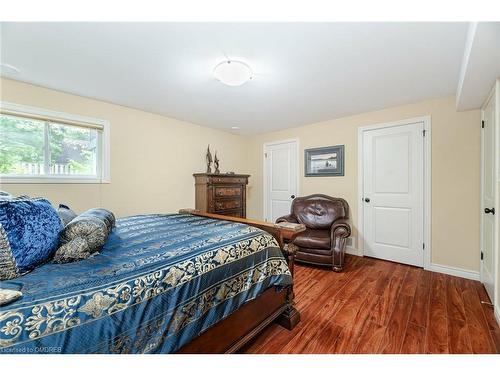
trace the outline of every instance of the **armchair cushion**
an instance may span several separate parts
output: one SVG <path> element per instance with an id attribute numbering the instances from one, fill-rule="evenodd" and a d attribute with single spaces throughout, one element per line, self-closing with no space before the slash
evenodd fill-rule
<path id="1" fill-rule="evenodd" d="M 319 249 L 331 250 L 331 245 L 330 232 L 327 230 L 323 230 L 307 229 L 295 238 L 294 244 L 300 247 L 308 248 Z"/>
<path id="2" fill-rule="evenodd" d="M 343 200 L 329 200 L 321 197 L 315 198 L 304 197 L 306 198 L 296 198 L 292 204 L 292 214 L 296 217 L 298 222 L 303 224 L 312 229 L 322 229 L 329 230 L 333 222 L 339 219 L 347 216 Z"/>

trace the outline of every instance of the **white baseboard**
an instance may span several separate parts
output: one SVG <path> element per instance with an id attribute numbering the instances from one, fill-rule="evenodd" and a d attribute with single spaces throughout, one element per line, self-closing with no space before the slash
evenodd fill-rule
<path id="1" fill-rule="evenodd" d="M 480 276 L 479 272 L 473 271 L 468 270 L 456 267 L 440 265 L 435 263 L 431 263 L 427 269 L 427 270 L 431 271 L 450 275 L 469 279 L 474 280 L 480 280 Z"/>
<path id="2" fill-rule="evenodd" d="M 431 263 L 429 267 L 425 269 L 427 270 L 450 275 L 478 281 L 480 280 L 480 276 L 479 272 L 473 271 L 468 270 L 456 267 L 440 265 L 435 263 Z M 353 247 L 346 246 L 346 253 L 351 255 L 360 256 L 364 255 L 357 249 Z"/>

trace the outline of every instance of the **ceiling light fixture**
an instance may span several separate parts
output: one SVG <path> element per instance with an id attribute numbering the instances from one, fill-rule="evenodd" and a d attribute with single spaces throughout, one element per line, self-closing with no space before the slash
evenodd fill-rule
<path id="1" fill-rule="evenodd" d="M 232 60 L 226 60 L 216 65 L 213 73 L 216 79 L 226 85 L 231 86 L 240 86 L 252 79 L 253 75 L 252 71 L 249 66 L 245 63 L 240 61 Z"/>
<path id="2" fill-rule="evenodd" d="M 1 74 L 6 73 L 16 74 L 20 73 L 20 69 L 19 69 L 12 65 L 7 63 L 0 63 L 0 72 Z"/>
<path id="3" fill-rule="evenodd" d="M 236 130 L 241 129 L 237 126 L 232 126 L 231 129 Z"/>

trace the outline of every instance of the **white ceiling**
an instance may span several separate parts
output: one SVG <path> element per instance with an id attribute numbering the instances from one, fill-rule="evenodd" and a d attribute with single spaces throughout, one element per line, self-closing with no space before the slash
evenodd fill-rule
<path id="1" fill-rule="evenodd" d="M 478 108 L 485 102 L 491 90 L 496 79 L 500 77 L 500 22 L 485 22 L 481 23 L 471 23 L 469 27 L 459 82 L 457 92 L 457 108 L 460 110 L 466 110 Z"/>
<path id="2" fill-rule="evenodd" d="M 132 107 L 231 132 L 231 126 L 239 126 L 241 134 L 253 134 L 311 123 L 432 98 L 455 95 L 467 32 L 467 23 L 188 23 L 2 23 L 1 60 L 20 69 L 20 73 L 4 70 L 2 75 L 18 80 Z M 256 74 L 253 80 L 240 87 L 226 87 L 212 77 L 212 69 L 226 56 L 247 62 Z"/>

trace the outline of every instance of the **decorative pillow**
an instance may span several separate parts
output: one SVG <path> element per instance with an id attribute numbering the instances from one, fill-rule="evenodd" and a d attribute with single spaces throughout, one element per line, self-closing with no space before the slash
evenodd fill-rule
<path id="1" fill-rule="evenodd" d="M 22 292 L 13 290 L 5 289 L 1 289 L 0 287 L 0 306 L 3 306 L 18 299 L 22 296 Z"/>
<path id="2" fill-rule="evenodd" d="M 9 200 L 13 198 L 13 196 L 9 193 L 4 191 L 0 191 L 0 200 Z"/>
<path id="3" fill-rule="evenodd" d="M 82 217 L 93 217 L 97 218 L 101 220 L 105 223 L 109 233 L 108 234 L 110 233 L 115 225 L 116 220 L 114 214 L 110 211 L 106 209 L 100 208 L 94 208 L 86 211 L 79 216 Z"/>
<path id="4" fill-rule="evenodd" d="M 56 211 L 46 199 L 15 198 L 11 200 L 0 200 L 0 280 L 5 280 L 17 277 L 32 270 L 38 265 L 48 260 L 57 247 L 60 233 L 62 229 L 62 223 Z"/>
<path id="5" fill-rule="evenodd" d="M 104 209 L 91 209 L 79 215 L 69 223 L 65 227 L 61 234 L 60 241 L 60 245 L 54 256 L 54 262 L 59 263 L 66 263 L 85 259 L 101 249 L 105 243 L 109 234 L 110 234 L 115 223 L 115 218 L 112 212 Z"/>
<path id="6" fill-rule="evenodd" d="M 90 248 L 87 240 L 83 237 L 77 237 L 60 246 L 57 250 L 54 256 L 54 262 L 59 263 L 67 263 L 87 259 L 97 251 L 95 248 Z"/>
<path id="7" fill-rule="evenodd" d="M 59 216 L 60 217 L 62 221 L 64 226 L 65 226 L 72 220 L 76 217 L 77 217 L 77 214 L 66 205 L 62 204 L 59 204 L 59 207 L 57 211 Z"/>

